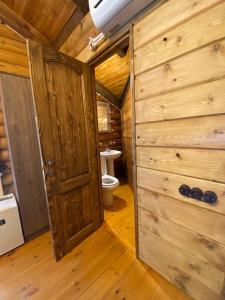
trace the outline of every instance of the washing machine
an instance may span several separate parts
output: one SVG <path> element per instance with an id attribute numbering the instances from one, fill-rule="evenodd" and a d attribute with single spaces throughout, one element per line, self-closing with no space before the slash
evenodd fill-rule
<path id="1" fill-rule="evenodd" d="M 4 254 L 14 249 L 20 245 L 24 243 L 24 239 L 21 224 L 18 208 L 18 206 L 14 195 L 13 194 L 9 194 L 0 197 L 0 255 Z"/>

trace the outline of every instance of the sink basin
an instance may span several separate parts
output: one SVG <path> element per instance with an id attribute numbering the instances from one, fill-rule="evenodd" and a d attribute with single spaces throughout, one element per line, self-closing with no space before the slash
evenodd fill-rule
<path id="1" fill-rule="evenodd" d="M 106 159 L 111 160 L 113 160 L 120 157 L 122 152 L 117 150 L 108 150 L 100 152 L 100 155 Z"/>

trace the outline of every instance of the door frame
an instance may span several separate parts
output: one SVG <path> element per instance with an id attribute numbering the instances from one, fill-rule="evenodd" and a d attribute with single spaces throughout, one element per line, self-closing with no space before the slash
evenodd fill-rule
<path id="1" fill-rule="evenodd" d="M 96 99 L 95 93 L 96 95 L 95 82 L 95 74 L 94 69 L 100 64 L 114 54 L 119 47 L 124 46 L 128 44 L 130 48 L 130 82 L 131 92 L 132 114 L 132 151 L 133 173 L 133 182 L 134 204 L 134 215 L 135 237 L 135 250 L 136 258 L 139 258 L 138 245 L 138 203 L 137 191 L 136 158 L 136 132 L 135 119 L 134 84 L 133 51 L 133 24 L 131 24 L 128 30 L 124 32 L 115 40 L 110 42 L 107 47 L 99 51 L 98 55 L 91 59 L 88 63 L 91 69 L 92 78 L 93 94 L 93 99 Z M 98 157 L 99 171 L 100 181 L 101 179 L 101 173 L 100 156 L 98 136 L 96 133 L 97 141 Z M 96 132 L 98 129 L 97 103 L 97 101 L 94 101 L 96 125 Z M 104 221 L 104 211 L 103 207 L 102 196 L 101 197 L 101 206 L 102 210 L 101 214 L 102 218 L 102 221 Z"/>

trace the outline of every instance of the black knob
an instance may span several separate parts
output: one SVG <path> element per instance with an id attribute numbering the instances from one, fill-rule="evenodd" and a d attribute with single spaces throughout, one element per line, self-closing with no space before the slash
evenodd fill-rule
<path id="1" fill-rule="evenodd" d="M 199 188 L 197 187 L 193 187 L 195 188 L 192 188 L 190 193 L 190 197 L 197 200 L 201 200 L 203 195 L 203 191 Z"/>
<path id="2" fill-rule="evenodd" d="M 216 193 L 215 193 L 212 191 L 206 191 L 205 193 L 204 191 L 203 197 L 203 201 L 206 201 L 204 202 L 212 204 L 215 203 L 217 201 L 217 197 Z"/>
<path id="3" fill-rule="evenodd" d="M 191 188 L 187 185 L 184 184 L 180 186 L 179 189 L 179 193 L 184 196 L 189 196 L 190 194 L 191 189 L 189 189 Z"/>

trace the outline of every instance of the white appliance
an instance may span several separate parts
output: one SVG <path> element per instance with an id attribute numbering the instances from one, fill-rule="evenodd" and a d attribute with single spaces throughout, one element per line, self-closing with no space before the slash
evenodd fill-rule
<path id="1" fill-rule="evenodd" d="M 0 255 L 1 255 L 15 248 L 24 243 L 24 240 L 21 225 L 18 208 L 16 200 L 13 194 L 9 194 L 4 196 L 0 197 Z"/>
<path id="2" fill-rule="evenodd" d="M 95 25 L 99 30 L 107 35 L 110 35 L 116 31 L 142 10 L 153 2 L 155 0 L 89 0 L 89 4 L 90 12 L 92 18 Z"/>

